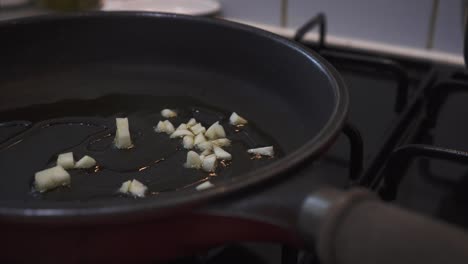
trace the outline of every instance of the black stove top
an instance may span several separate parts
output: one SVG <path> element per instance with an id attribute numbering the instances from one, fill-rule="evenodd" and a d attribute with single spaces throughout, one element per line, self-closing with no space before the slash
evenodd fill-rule
<path id="1" fill-rule="evenodd" d="M 468 229 L 468 183 L 468 153 L 463 151 L 468 150 L 468 122 L 464 122 L 468 114 L 468 71 L 459 66 L 439 64 L 427 61 L 334 47 L 325 45 L 325 17 L 320 15 L 310 21 L 303 31 L 299 30 L 295 39 L 300 40 L 304 33 L 316 26 L 320 26 L 322 39 L 316 43 L 302 43 L 323 56 L 340 72 L 348 86 L 350 95 L 350 111 L 349 122 L 344 133 L 324 156 L 314 163 L 313 172 L 316 176 L 326 177 L 330 184 L 343 188 L 357 185 L 366 187 L 376 192 L 384 199 L 403 207 Z M 295 263 L 319 263 L 312 252 L 302 252 L 276 244 L 235 244 L 218 248 L 199 256 L 181 259 L 177 263 Z M 285 188 L 314 184 L 303 177 Z"/>

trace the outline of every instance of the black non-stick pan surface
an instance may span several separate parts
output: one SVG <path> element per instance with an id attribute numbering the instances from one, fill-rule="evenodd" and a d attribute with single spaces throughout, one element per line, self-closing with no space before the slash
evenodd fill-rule
<path id="1" fill-rule="evenodd" d="M 31 18 L 4 22 L 0 26 L 0 88 L 1 92 L 0 103 L 0 167 L 1 171 L 0 200 L 0 213 L 6 215 L 22 214 L 26 209 L 29 215 L 91 215 L 147 209 L 166 208 L 233 192 L 278 176 L 289 177 L 283 172 L 308 158 L 318 155 L 333 139 L 340 129 L 346 114 L 348 99 L 344 88 L 335 71 L 325 61 L 295 44 L 272 34 L 237 24 L 210 19 L 166 14 L 125 12 L 121 13 L 93 13 Z M 234 143 L 229 149 L 234 157 L 231 164 L 219 168 L 215 176 L 182 167 L 187 151 L 181 149 L 180 140 L 170 140 L 167 135 L 154 133 L 153 128 L 161 118 L 159 110 L 172 107 L 180 112 L 178 118 L 171 120 L 176 126 L 193 116 L 207 127 L 219 120 Z M 62 188 L 42 194 L 33 191 L 34 172 L 53 166 L 57 154 L 73 150 L 76 159 L 86 154 L 96 158 L 99 167 L 86 171 L 73 171 L 71 188 Z M 117 150 L 111 146 L 115 131 L 114 119 L 120 116 L 128 116 L 135 147 L 129 150 Z M 146 199 L 128 198 L 116 192 L 122 182 L 135 177 L 150 188 Z M 274 158 L 255 160 L 246 153 L 246 148 L 274 145 L 276 153 Z M 239 132 L 228 124 L 229 114 L 235 110 L 251 122 Z M 216 187 L 203 192 L 195 191 L 194 186 L 209 177 Z"/>

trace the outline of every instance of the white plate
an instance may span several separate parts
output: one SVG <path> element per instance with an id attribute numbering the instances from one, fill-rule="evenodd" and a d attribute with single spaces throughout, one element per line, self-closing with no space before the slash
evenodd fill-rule
<path id="1" fill-rule="evenodd" d="M 106 0 L 101 10 L 110 11 L 121 11 L 125 10 L 132 11 L 152 11 L 174 13 L 192 15 L 209 15 L 217 13 L 220 9 L 220 3 L 215 0 Z"/>

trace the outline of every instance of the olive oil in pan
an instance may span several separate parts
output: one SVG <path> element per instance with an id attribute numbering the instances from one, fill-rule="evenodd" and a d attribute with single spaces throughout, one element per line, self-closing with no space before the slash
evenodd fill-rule
<path id="1" fill-rule="evenodd" d="M 0 143 L 5 141 L 26 130 L 31 126 L 31 122 L 18 120 L 19 121 L 15 121 L 5 122 L 0 123 Z"/>
<path id="2" fill-rule="evenodd" d="M 191 97 L 161 97 L 145 95 L 111 95 L 89 100 L 66 100 L 53 103 L 0 112 L 0 135 L 10 135 L 3 137 L 0 146 L 0 177 L 4 184 L 0 184 L 0 199 L 21 200 L 30 200 L 39 199 L 55 201 L 87 201 L 93 199 L 106 199 L 120 195 L 116 193 L 122 182 L 134 178 L 148 186 L 148 195 L 160 195 L 166 192 L 178 191 L 188 188 L 193 189 L 195 185 L 208 178 L 215 184 L 232 178 L 273 161 L 274 159 L 268 158 L 253 160 L 246 150 L 254 147 L 271 145 L 275 146 L 275 159 L 284 155 L 279 146 L 270 136 L 259 129 L 251 122 L 243 127 L 231 126 L 228 121 L 231 112 L 206 104 Z M 224 148 L 234 156 L 232 162 L 219 163 L 216 173 L 209 174 L 200 170 L 184 168 L 187 151 L 181 147 L 181 139 L 170 139 L 166 133 L 154 133 L 154 128 L 159 120 L 166 120 L 159 113 L 164 108 L 176 109 L 178 117 L 169 119 L 176 127 L 194 117 L 207 128 L 218 120 L 224 128 L 228 138 L 232 140 L 232 146 Z M 76 161 L 86 154 L 96 159 L 98 166 L 85 170 L 69 170 L 71 177 L 71 187 L 63 187 L 43 193 L 31 192 L 35 172 L 54 166 L 58 154 L 72 151 Z M 134 148 L 122 150 L 116 149 L 113 144 L 115 133 L 115 117 L 128 117 Z M 11 124 L 17 124 L 21 129 L 11 133 Z"/>

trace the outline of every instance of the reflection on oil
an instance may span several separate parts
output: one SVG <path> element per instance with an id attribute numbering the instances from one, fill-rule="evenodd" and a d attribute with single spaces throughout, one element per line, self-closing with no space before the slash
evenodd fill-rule
<path id="1" fill-rule="evenodd" d="M 0 145 L 0 169 L 7 174 L 12 174 L 28 183 L 27 192 L 21 191 L 24 186 L 18 184 L 17 193 L 12 191 L 8 198 L 21 199 L 72 200 L 86 201 L 90 199 L 119 196 L 115 192 L 123 181 L 134 178 L 146 183 L 152 195 L 159 195 L 165 192 L 178 191 L 191 188 L 208 179 L 216 185 L 217 181 L 224 181 L 266 164 L 267 160 L 263 161 L 253 161 L 246 150 L 261 145 L 275 145 L 275 149 L 281 155 L 281 150 L 274 140 L 251 123 L 246 126 L 231 126 L 228 122 L 229 112 L 200 102 L 190 97 L 160 97 L 141 95 L 112 95 L 95 99 L 85 100 L 70 100 L 0 112 L 0 132 L 15 126 L 21 127 L 21 131 L 5 139 Z M 160 115 L 160 110 L 169 106 L 178 110 L 179 116 L 171 120 L 175 127 L 193 117 L 207 127 L 217 120 L 223 126 L 232 145 L 225 149 L 233 155 L 233 161 L 220 161 L 217 171 L 209 174 L 202 171 L 185 169 L 182 165 L 185 161 L 187 150 L 181 147 L 181 139 L 170 139 L 168 135 L 155 133 L 153 128 L 159 120 L 165 120 Z M 86 170 L 70 170 L 72 181 L 72 188 L 62 188 L 43 194 L 38 194 L 30 191 L 35 171 L 54 166 L 58 155 L 65 152 L 73 152 L 76 160 L 87 154 L 97 160 L 97 166 Z M 115 117 L 129 117 L 131 135 L 134 146 L 127 150 L 119 150 L 114 147 L 113 142 L 115 131 Z M 18 169 L 8 162 L 9 158 L 20 156 L 26 164 L 37 164 Z"/>

